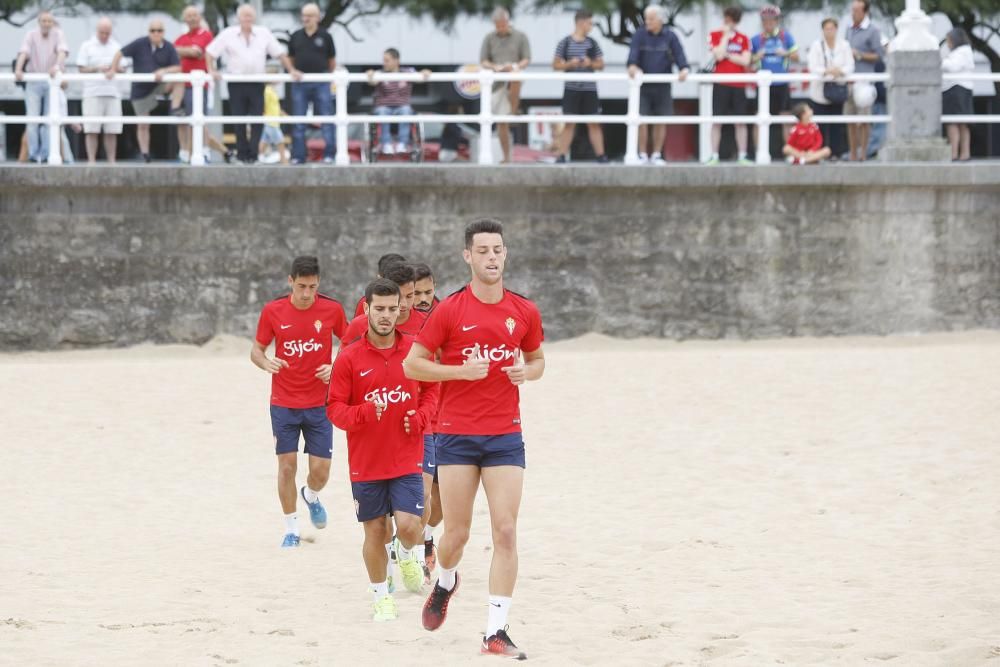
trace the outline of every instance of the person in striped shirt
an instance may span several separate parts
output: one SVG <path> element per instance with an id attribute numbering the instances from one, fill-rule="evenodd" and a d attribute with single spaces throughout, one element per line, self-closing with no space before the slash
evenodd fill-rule
<path id="1" fill-rule="evenodd" d="M 367 70 L 368 83 L 375 88 L 373 98 L 375 115 L 384 116 L 412 115 L 414 111 L 411 105 L 412 83 L 408 81 L 388 81 L 374 82 L 375 70 Z M 390 155 L 397 153 L 404 154 L 409 152 L 410 122 L 398 122 L 397 142 L 393 146 L 391 131 L 391 123 L 380 123 L 380 150 L 383 154 Z M 383 54 L 383 67 L 381 71 L 386 73 L 411 72 L 417 71 L 413 67 L 400 68 L 400 52 L 394 48 L 387 48 Z M 431 72 L 427 68 L 420 72 L 426 81 Z"/>
<path id="2" fill-rule="evenodd" d="M 603 53 L 597 41 L 588 36 L 593 27 L 592 12 L 585 10 L 578 10 L 575 15 L 575 28 L 573 33 L 560 41 L 556 49 L 553 64 L 554 70 L 568 72 L 593 72 L 603 70 L 604 66 Z M 598 115 L 601 110 L 595 81 L 566 81 L 562 105 L 563 113 L 569 115 Z M 587 123 L 588 133 L 597 162 L 608 163 L 604 150 L 603 132 L 600 123 Z M 567 163 L 576 123 L 566 123 L 558 141 L 558 163 Z"/>

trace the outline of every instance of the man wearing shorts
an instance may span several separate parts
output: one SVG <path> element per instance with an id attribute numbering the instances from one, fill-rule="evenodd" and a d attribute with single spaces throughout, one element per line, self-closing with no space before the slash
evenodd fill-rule
<path id="1" fill-rule="evenodd" d="M 297 516 L 297 499 L 300 495 L 309 507 L 311 521 L 316 528 L 325 528 L 327 517 L 318 495 L 328 480 L 333 447 L 332 430 L 325 408 L 332 367 L 333 336 L 341 339 L 346 328 L 346 320 L 342 306 L 338 301 L 318 293 L 320 274 L 318 261 L 315 257 L 303 256 L 293 260 L 288 279 L 291 293 L 268 303 L 261 313 L 256 336 L 251 352 L 251 362 L 272 375 L 272 386 L 270 412 L 278 467 L 278 494 L 284 515 L 285 529 L 282 547 L 289 548 L 301 545 Z M 306 485 L 296 490 L 297 454 L 300 433 L 305 441 L 305 451 L 309 456 L 309 472 Z M 266 357 L 266 349 L 273 339 L 275 346 L 274 358 Z"/>
<path id="2" fill-rule="evenodd" d="M 684 82 L 690 70 L 681 42 L 675 33 L 665 26 L 664 10 L 661 6 L 651 5 L 644 10 L 644 26 L 636 31 L 631 43 L 627 62 L 630 79 L 640 73 L 653 74 L 672 73 L 675 63 L 678 69 L 678 81 Z M 671 83 L 643 83 L 640 90 L 640 114 L 644 116 L 667 116 L 673 114 Z M 653 125 L 651 152 L 647 145 L 649 134 L 649 124 L 641 124 L 638 133 L 638 152 L 640 164 L 665 165 L 662 153 L 665 141 L 666 126 L 662 124 Z"/>
<path id="3" fill-rule="evenodd" d="M 485 37 L 481 47 L 480 58 L 481 66 L 485 69 L 506 73 L 519 71 L 527 67 L 531 59 L 530 46 L 526 35 L 512 27 L 508 11 L 501 7 L 494 9 L 492 17 L 496 30 Z M 492 85 L 492 114 L 497 115 L 511 115 L 517 113 L 520 103 L 521 81 L 498 81 Z M 508 123 L 497 123 L 498 133 L 503 153 L 503 163 L 511 163 L 511 140 Z"/>
<path id="4" fill-rule="evenodd" d="M 557 71 L 590 73 L 603 70 L 604 66 L 603 52 L 597 42 L 588 36 L 593 26 L 592 13 L 586 10 L 578 10 L 575 15 L 574 32 L 559 42 L 554 55 L 553 68 Z M 562 107 L 563 115 L 599 115 L 601 110 L 595 81 L 566 81 L 564 88 Z M 600 123 L 587 123 L 589 138 L 598 163 L 608 163 L 604 150 L 603 132 Z M 576 123 L 566 123 L 559 138 L 557 163 L 568 163 Z"/>
<path id="5" fill-rule="evenodd" d="M 373 617 L 375 621 L 388 621 L 397 618 L 396 604 L 389 591 L 387 555 L 382 547 L 389 536 L 385 516 L 391 514 L 396 520 L 398 544 L 397 559 L 406 589 L 419 594 L 425 579 L 413 548 L 422 543 L 420 517 L 425 506 L 421 476 L 422 435 L 436 408 L 440 389 L 438 385 L 418 382 L 404 376 L 402 364 L 413 343 L 413 338 L 396 330 L 395 321 L 399 312 L 399 287 L 389 280 L 380 278 L 369 284 L 365 294 L 368 328 L 364 337 L 344 347 L 335 362 L 327 404 L 327 413 L 332 423 L 347 433 L 349 470 L 357 520 L 364 526 L 363 556 L 373 595 Z"/>
<path id="6" fill-rule="evenodd" d="M 432 313 L 403 364 L 408 377 L 421 381 L 443 383 L 438 421 L 437 464 L 445 526 L 438 548 L 438 580 L 422 611 L 423 627 L 436 631 L 446 619 L 448 605 L 460 582 L 457 569 L 469 536 L 476 493 L 481 481 L 489 502 L 493 552 L 489 583 L 488 621 L 480 652 L 524 659 L 505 629 L 517 572 L 516 524 L 522 492 L 525 461 L 519 406 L 519 385 L 542 378 L 545 363 L 542 348 L 543 332 L 540 312 L 531 300 L 503 288 L 502 275 L 507 254 L 501 222 L 488 219 L 473 222 L 466 228 L 464 258 L 472 273 L 470 284 L 445 299 Z"/>
<path id="7" fill-rule="evenodd" d="M 162 20 L 155 19 L 150 22 L 148 36 L 136 39 L 121 49 L 115 56 L 110 69 L 106 74 L 107 78 L 113 78 L 123 57 L 131 58 L 133 73 L 153 73 L 156 77 L 155 82 L 132 82 L 131 99 L 136 116 L 149 116 L 158 105 L 160 96 L 170 96 L 176 84 L 164 83 L 161 79 L 164 74 L 181 72 L 180 61 L 176 49 L 164 36 L 165 29 Z M 138 124 L 136 131 L 140 151 L 145 162 L 150 162 L 150 129 L 148 124 Z"/>
<path id="8" fill-rule="evenodd" d="M 112 21 L 106 17 L 101 17 L 97 23 L 95 36 L 82 44 L 77 59 L 78 72 L 83 73 L 97 73 L 106 74 L 120 48 L 120 44 L 112 37 Z M 122 117 L 120 90 L 115 82 L 105 80 L 83 82 L 82 112 L 84 116 Z M 104 123 L 84 123 L 85 140 L 88 163 L 93 164 L 97 161 L 98 141 L 103 129 L 105 155 L 109 164 L 116 161 L 117 138 L 122 132 L 123 124 L 119 121 Z"/>
<path id="9" fill-rule="evenodd" d="M 709 47 L 715 62 L 714 72 L 720 74 L 739 74 L 746 73 L 751 60 L 750 42 L 746 35 L 738 31 L 737 27 L 742 16 L 742 10 L 738 7 L 727 7 L 723 13 L 724 21 L 721 29 L 711 32 L 709 38 Z M 720 82 L 713 85 L 713 116 L 747 116 L 748 110 L 745 82 Z M 737 162 L 742 165 L 754 164 L 747 158 L 747 126 L 743 123 L 736 123 L 734 127 L 738 151 Z M 719 151 L 722 133 L 722 124 L 716 123 L 711 126 L 712 154 L 707 164 L 716 166 L 719 162 Z"/>

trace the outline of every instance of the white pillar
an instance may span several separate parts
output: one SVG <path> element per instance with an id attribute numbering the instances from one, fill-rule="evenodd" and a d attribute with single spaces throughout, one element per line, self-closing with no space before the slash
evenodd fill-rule
<path id="1" fill-rule="evenodd" d="M 204 100 L 206 79 L 204 70 L 194 70 L 192 74 L 192 111 L 190 120 L 191 126 L 191 146 L 190 165 L 195 166 L 204 166 L 205 162 L 204 155 Z"/>
<path id="2" fill-rule="evenodd" d="M 336 142 L 337 140 L 335 163 L 341 166 L 350 166 L 350 158 L 348 140 L 348 70 L 339 67 L 335 72 L 336 93 L 335 98 L 336 130 Z"/>
<path id="3" fill-rule="evenodd" d="M 62 164 L 61 150 L 62 144 L 61 140 L 62 126 L 60 97 L 61 87 L 61 72 L 57 71 L 55 76 L 49 79 L 48 112 L 48 125 L 46 129 L 49 135 L 49 152 L 47 162 L 51 165 L 58 165 Z"/>
<path id="4" fill-rule="evenodd" d="M 493 75 L 492 70 L 480 68 L 479 73 L 480 89 L 480 110 L 479 119 L 480 133 L 478 163 L 482 165 L 493 165 L 492 140 L 492 97 Z"/>
<path id="5" fill-rule="evenodd" d="M 770 129 L 771 123 L 770 106 L 771 78 L 772 74 L 769 70 L 761 69 L 758 73 L 759 78 L 757 93 L 758 108 L 757 115 L 757 128 L 756 163 L 762 165 L 770 164 L 771 160 L 770 149 Z"/>
<path id="6" fill-rule="evenodd" d="M 642 73 L 637 73 L 635 77 L 628 80 L 628 93 L 626 114 L 627 118 L 626 149 L 624 159 L 625 165 L 634 165 L 639 164 L 638 149 L 638 141 L 640 120 L 640 95 L 642 79 Z"/>

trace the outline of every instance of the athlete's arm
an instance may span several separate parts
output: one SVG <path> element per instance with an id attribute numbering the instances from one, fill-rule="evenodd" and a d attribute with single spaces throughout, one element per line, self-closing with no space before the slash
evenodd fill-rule
<path id="1" fill-rule="evenodd" d="M 535 381 L 541 378 L 544 372 L 545 363 L 543 351 L 540 346 L 536 351 L 523 353 L 523 359 L 511 366 L 501 368 L 507 375 L 513 385 L 520 385 L 527 381 Z"/>
<path id="2" fill-rule="evenodd" d="M 350 397 L 352 374 L 348 364 L 339 362 L 334 364 L 333 373 L 331 378 L 326 410 L 328 418 L 336 427 L 346 432 L 357 430 L 366 424 L 377 420 L 375 404 L 369 401 L 359 405 L 349 405 L 348 401 Z"/>
<path id="3" fill-rule="evenodd" d="M 403 364 L 404 374 L 409 378 L 424 382 L 440 382 L 460 380 L 471 381 L 481 380 L 487 376 L 489 369 L 489 360 L 479 358 L 466 360 L 463 365 L 447 365 L 436 363 L 431 357 L 431 353 L 421 344 L 414 342 Z"/>
<path id="4" fill-rule="evenodd" d="M 286 361 L 277 357 L 269 359 L 266 355 L 266 346 L 255 340 L 251 350 L 250 359 L 255 365 L 271 374 L 276 374 L 283 368 L 287 368 L 288 364 Z"/>

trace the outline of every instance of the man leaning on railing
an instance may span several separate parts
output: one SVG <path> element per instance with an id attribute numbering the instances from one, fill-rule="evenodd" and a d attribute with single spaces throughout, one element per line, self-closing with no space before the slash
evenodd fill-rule
<path id="1" fill-rule="evenodd" d="M 19 50 L 15 66 L 15 76 L 18 81 L 22 81 L 24 73 L 47 73 L 54 78 L 62 70 L 69 51 L 63 32 L 56 26 L 53 15 L 47 11 L 42 11 L 38 18 L 38 28 L 27 33 Z M 50 90 L 48 81 L 28 81 L 25 88 L 26 104 L 26 114 L 30 116 L 47 115 L 49 104 L 55 104 L 58 100 L 50 100 Z M 40 163 L 46 160 L 49 154 L 49 132 L 40 130 L 40 125 L 36 123 L 28 123 L 27 130 L 29 160 Z"/>

